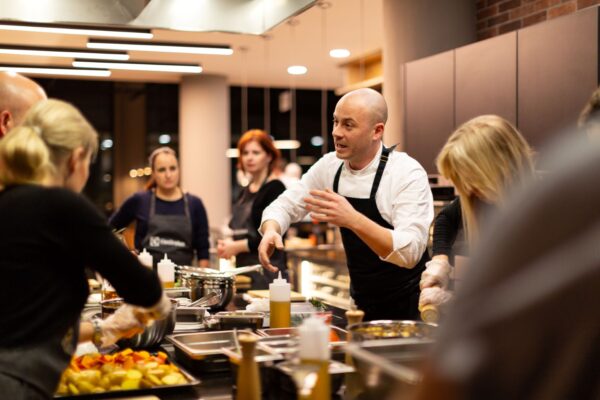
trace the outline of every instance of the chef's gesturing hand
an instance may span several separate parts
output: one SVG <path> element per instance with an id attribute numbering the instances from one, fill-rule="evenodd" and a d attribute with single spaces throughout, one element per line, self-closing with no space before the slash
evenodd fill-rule
<path id="1" fill-rule="evenodd" d="M 275 250 L 275 249 L 282 250 L 284 249 L 283 241 L 276 222 L 272 221 L 266 221 L 262 227 L 263 236 L 258 248 L 258 254 L 260 262 L 264 268 L 272 272 L 277 272 L 278 268 L 270 263 L 270 258 Z"/>
<path id="2" fill-rule="evenodd" d="M 330 189 L 324 190 L 311 190 L 309 194 L 313 197 L 307 197 L 303 199 L 306 204 L 305 209 L 309 211 L 312 218 L 321 222 L 328 222 L 340 227 L 351 228 L 359 219 L 360 215 L 344 197 L 334 192 Z"/>

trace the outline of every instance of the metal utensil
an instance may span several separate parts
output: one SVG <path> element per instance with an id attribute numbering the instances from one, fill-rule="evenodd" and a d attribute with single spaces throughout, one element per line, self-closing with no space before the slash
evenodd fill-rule
<path id="1" fill-rule="evenodd" d="M 189 307 L 193 307 L 204 306 L 209 307 L 214 305 L 218 303 L 219 301 L 218 293 L 214 292 L 211 292 L 206 295 L 195 301 L 190 304 Z"/>

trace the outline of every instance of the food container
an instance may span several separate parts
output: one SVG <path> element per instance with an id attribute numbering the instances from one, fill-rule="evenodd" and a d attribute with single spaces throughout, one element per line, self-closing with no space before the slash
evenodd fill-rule
<path id="1" fill-rule="evenodd" d="M 334 326 L 330 326 L 330 345 L 332 352 L 339 351 L 343 351 L 343 346 L 345 346 L 347 342 L 347 331 L 338 327 Z M 261 329 L 257 330 L 257 334 L 266 337 L 276 337 L 282 339 L 290 339 L 295 338 L 298 334 L 297 328 L 268 328 L 266 329 Z"/>
<path id="2" fill-rule="evenodd" d="M 171 311 L 165 319 L 154 321 L 151 325 L 146 327 L 142 333 L 137 334 L 130 338 L 125 338 L 118 341 L 117 345 L 122 348 L 151 348 L 159 345 L 165 337 L 173 332 L 176 323 L 177 307 L 177 301 L 171 299 L 172 305 Z M 122 298 L 106 300 L 101 302 L 101 308 L 102 318 L 105 319 L 124 303 Z"/>
<path id="3" fill-rule="evenodd" d="M 238 334 L 241 331 L 218 331 L 214 332 L 205 332 L 178 334 L 167 336 L 167 340 L 173 344 L 177 361 L 186 367 L 191 371 L 197 373 L 215 373 L 228 372 L 232 369 L 228 358 L 224 353 L 223 349 L 228 349 L 232 351 L 236 348 L 236 340 L 234 335 Z M 261 348 L 257 348 L 257 361 L 265 361 L 259 357 L 273 356 Z M 254 333 L 247 331 L 242 332 L 252 335 L 256 335 Z"/>
<path id="4" fill-rule="evenodd" d="M 215 330 L 249 329 L 256 331 L 257 329 L 262 328 L 265 314 L 261 312 L 257 312 L 238 310 L 240 311 L 225 311 L 216 313 L 208 323 L 209 328 Z"/>
<path id="5" fill-rule="evenodd" d="M 372 340 L 350 343 L 346 346 L 346 350 L 351 355 L 361 383 L 363 391 L 359 397 L 366 400 L 387 399 L 393 394 L 395 399 L 409 399 L 413 397 L 422 377 L 421 368 L 424 360 L 434 342 L 430 339 L 422 338 L 399 338 L 401 339 L 378 340 Z"/>
<path id="6" fill-rule="evenodd" d="M 418 321 L 406 320 L 375 320 L 377 321 L 363 322 L 349 326 L 348 330 L 351 334 L 352 341 L 376 340 L 381 339 L 414 338 L 433 338 L 437 329 L 437 325 Z"/>

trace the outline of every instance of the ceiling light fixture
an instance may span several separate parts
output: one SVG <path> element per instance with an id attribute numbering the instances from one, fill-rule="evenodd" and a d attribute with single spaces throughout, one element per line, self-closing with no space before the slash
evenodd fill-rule
<path id="1" fill-rule="evenodd" d="M 274 144 L 276 148 L 283 150 L 291 150 L 300 148 L 301 144 L 298 140 L 273 140 Z M 239 158 L 239 152 L 237 148 L 230 148 L 225 151 L 225 156 L 229 158 Z"/>
<path id="2" fill-rule="evenodd" d="M 125 63 L 113 62 L 76 60 L 72 62 L 73 67 L 88 68 L 99 68 L 125 70 L 148 71 L 164 72 L 187 73 L 201 73 L 203 69 L 199 64 L 174 64 L 152 63 L 143 63 L 139 62 Z"/>
<path id="3" fill-rule="evenodd" d="M 113 50 L 138 51 L 159 52 L 195 54 L 218 55 L 232 55 L 233 51 L 229 46 L 221 45 L 189 45 L 173 43 L 165 43 L 153 42 L 149 43 L 133 42 L 116 42 L 105 40 L 88 39 L 87 48 Z"/>
<path id="4" fill-rule="evenodd" d="M 75 49 L 71 48 L 52 48 L 23 46 L 17 46 L 0 44 L 0 54 L 7 54 L 31 56 L 53 57 L 74 58 L 102 59 L 111 60 L 125 61 L 129 60 L 129 55 L 124 52 L 101 52 Z"/>
<path id="5" fill-rule="evenodd" d="M 329 55 L 333 58 L 345 58 L 349 56 L 350 56 L 350 52 L 348 49 L 338 48 L 339 49 L 334 49 L 330 50 Z"/>
<path id="6" fill-rule="evenodd" d="M 33 32 L 78 35 L 125 38 L 148 39 L 152 39 L 154 34 L 148 29 L 116 28 L 99 28 L 80 25 L 55 24 L 47 23 L 25 23 L 13 21 L 9 22 L 4 21 L 0 23 L 0 30 L 11 30 Z"/>
<path id="7" fill-rule="evenodd" d="M 307 67 L 300 65 L 295 65 L 288 67 L 287 72 L 291 75 L 303 75 L 307 73 Z"/>
<path id="8" fill-rule="evenodd" d="M 50 75 L 73 76 L 102 77 L 108 77 L 111 75 L 111 71 L 104 69 L 79 69 L 67 67 L 40 67 L 34 66 L 12 65 L 0 65 L 0 71 L 15 72 L 27 75 Z"/>

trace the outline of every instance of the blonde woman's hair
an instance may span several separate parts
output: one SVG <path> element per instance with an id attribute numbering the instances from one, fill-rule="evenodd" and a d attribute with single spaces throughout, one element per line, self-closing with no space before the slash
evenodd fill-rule
<path id="1" fill-rule="evenodd" d="M 469 241 L 472 245 L 478 236 L 479 230 L 476 217 L 475 202 L 481 200 L 487 203 L 497 204 L 501 203 L 509 187 L 519 182 L 525 177 L 533 173 L 532 150 L 524 138 L 511 123 L 496 115 L 483 115 L 470 120 L 454 131 L 442 149 L 437 158 L 437 167 L 442 175 L 453 182 L 460 197 L 464 228 Z"/>
<path id="2" fill-rule="evenodd" d="M 42 183 L 65 172 L 66 164 L 73 151 L 81 146 L 87 154 L 96 155 L 98 147 L 98 136 L 95 130 L 78 110 L 72 105 L 64 101 L 49 99 L 37 103 L 28 111 L 20 125 L 13 128 L 5 138 L 0 141 L 0 184 L 4 185 L 30 183 Z"/>

